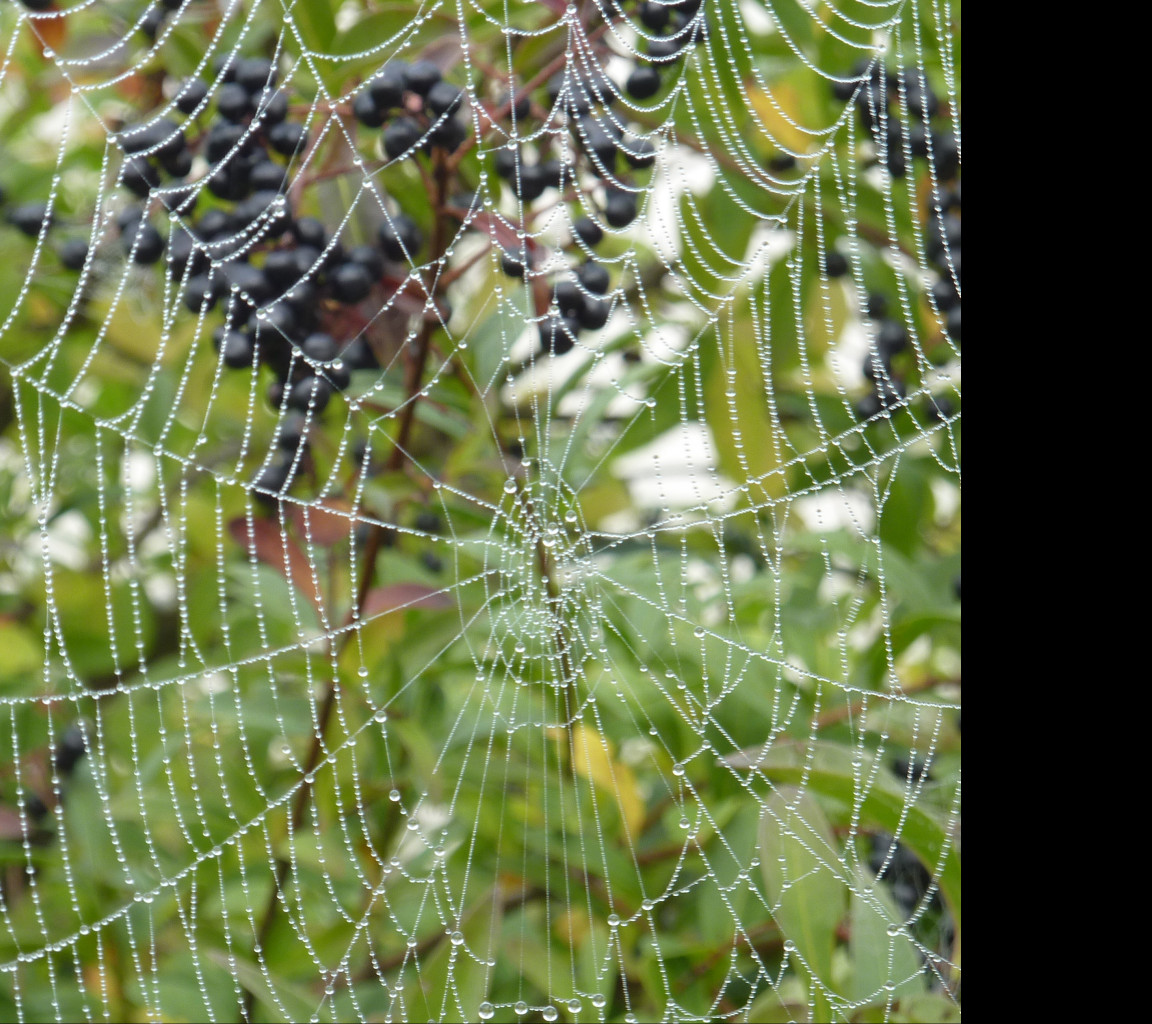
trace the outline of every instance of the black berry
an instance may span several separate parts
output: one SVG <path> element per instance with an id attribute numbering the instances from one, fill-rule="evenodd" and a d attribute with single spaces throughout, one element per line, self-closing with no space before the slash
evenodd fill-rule
<path id="1" fill-rule="evenodd" d="M 566 353 L 574 347 L 577 333 L 580 327 L 579 322 L 566 317 L 558 317 L 550 316 L 540 324 L 539 331 L 542 349 L 556 355 L 561 355 Z"/>
<path id="2" fill-rule="evenodd" d="M 635 194 L 626 191 L 610 188 L 604 210 L 604 215 L 609 224 L 616 228 L 623 228 L 632 222 L 637 214 L 637 204 Z"/>
<path id="3" fill-rule="evenodd" d="M 363 125 L 370 128 L 376 128 L 381 126 L 385 119 L 385 110 L 382 110 L 369 90 L 358 94 L 352 103 L 352 111 L 357 120 Z"/>
<path id="4" fill-rule="evenodd" d="M 65 731 L 56 748 L 53 764 L 58 771 L 65 774 L 70 774 L 87 751 L 84 733 L 78 725 L 72 725 Z"/>
<path id="5" fill-rule="evenodd" d="M 369 90 L 379 109 L 386 110 L 400 106 L 402 102 L 407 80 L 407 65 L 400 62 L 389 62 L 369 84 Z"/>
<path id="6" fill-rule="evenodd" d="M 412 151 L 418 144 L 425 133 L 420 125 L 411 118 L 403 117 L 392 122 L 385 130 L 383 136 L 383 145 L 386 153 L 390 159 L 397 159 Z"/>
<path id="7" fill-rule="evenodd" d="M 632 71 L 625 83 L 625 88 L 628 94 L 635 99 L 642 100 L 650 98 L 658 92 L 661 86 L 661 76 L 658 68 L 650 64 L 640 64 Z"/>
<path id="8" fill-rule="evenodd" d="M 595 247 L 603 238 L 603 230 L 595 221 L 588 217 L 580 217 L 573 223 L 573 234 L 590 248 Z"/>
<path id="9" fill-rule="evenodd" d="M 249 113 L 249 92 L 238 83 L 228 83 L 221 86 L 217 95 L 216 104 L 219 115 L 228 121 L 235 123 L 239 122 Z"/>
<path id="10" fill-rule="evenodd" d="M 207 84 L 199 78 L 186 80 L 177 96 L 175 102 L 178 110 L 187 115 L 193 114 L 204 100 L 208 92 Z"/>
<path id="11" fill-rule="evenodd" d="M 606 324 L 610 311 L 609 305 L 606 301 L 590 296 L 584 296 L 584 303 L 579 312 L 579 322 L 581 327 L 588 330 L 598 330 Z"/>
<path id="12" fill-rule="evenodd" d="M 590 260 L 582 265 L 578 272 L 579 278 L 585 289 L 598 295 L 602 295 L 608 290 L 610 283 L 609 271 L 603 265 Z"/>
<path id="13" fill-rule="evenodd" d="M 378 236 L 382 250 L 389 259 L 399 262 L 412 258 L 419 250 L 422 240 L 422 235 L 415 222 L 403 214 L 399 214 L 381 223 L 378 229 Z"/>
<path id="14" fill-rule="evenodd" d="M 43 226 L 51 226 L 47 204 L 40 202 L 30 202 L 13 207 L 7 214 L 7 219 L 10 224 L 25 235 L 34 238 L 38 236 Z"/>
<path id="15" fill-rule="evenodd" d="M 422 96 L 427 96 L 435 85 L 441 81 L 441 71 L 433 62 L 425 60 L 418 60 L 407 69 L 406 82 L 409 89 Z"/>
<path id="16" fill-rule="evenodd" d="M 58 256 L 62 265 L 66 268 L 72 270 L 78 270 L 82 269 L 87 258 L 88 250 L 88 245 L 83 239 L 67 239 L 61 243 L 57 250 Z"/>
<path id="17" fill-rule="evenodd" d="M 224 336 L 221 346 L 221 356 L 226 366 L 239 369 L 253 366 L 255 343 L 253 336 L 246 331 L 228 330 Z"/>
<path id="18" fill-rule="evenodd" d="M 126 161 L 121 171 L 120 180 L 124 187 L 140 198 L 147 198 L 150 194 L 152 188 L 157 187 L 160 183 L 159 173 L 145 157 L 135 156 Z"/>
<path id="19" fill-rule="evenodd" d="M 460 106 L 463 100 L 464 93 L 460 88 L 446 81 L 438 81 L 428 92 L 426 98 L 426 106 L 431 113 L 438 117 L 455 112 Z"/>
<path id="20" fill-rule="evenodd" d="M 836 250 L 829 250 L 825 256 L 824 267 L 825 274 L 830 278 L 837 278 L 845 275 L 849 269 L 847 259 L 843 254 Z"/>
<path id="21" fill-rule="evenodd" d="M 368 271 L 362 264 L 354 262 L 346 262 L 335 267 L 329 275 L 329 286 L 334 297 L 340 302 L 346 304 L 353 304 L 362 300 L 369 294 L 372 284 L 372 278 Z"/>
<path id="22" fill-rule="evenodd" d="M 267 135 L 268 144 L 276 152 L 285 156 L 291 156 L 297 152 L 306 136 L 303 125 L 293 122 L 284 121 L 269 128 Z"/>

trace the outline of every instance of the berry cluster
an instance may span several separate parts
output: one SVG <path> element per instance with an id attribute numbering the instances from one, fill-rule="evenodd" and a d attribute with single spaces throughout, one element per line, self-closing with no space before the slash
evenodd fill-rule
<path id="1" fill-rule="evenodd" d="M 389 160 L 398 160 L 414 155 L 418 150 L 430 156 L 436 148 L 448 153 L 455 151 L 469 135 L 467 128 L 457 115 L 464 101 L 465 91 L 443 79 L 441 69 L 429 60 L 419 60 L 411 64 L 396 60 L 386 64 L 354 98 L 352 110 L 359 123 L 368 128 L 384 128 L 381 138 L 383 152 Z"/>
<path id="2" fill-rule="evenodd" d="M 958 180 L 953 186 L 942 190 L 939 207 L 931 210 L 927 226 L 927 259 L 940 276 L 931 289 L 932 302 L 943 320 L 949 337 L 958 344 L 961 339 L 961 298 L 959 289 L 961 281 L 961 184 Z"/>
<path id="3" fill-rule="evenodd" d="M 877 61 L 859 63 L 849 78 L 832 86 L 836 99 L 854 101 L 860 124 L 872 137 L 879 160 L 893 177 L 902 178 L 908 173 L 908 154 L 914 159 L 925 159 L 931 170 L 931 193 L 940 195 L 939 204 L 928 211 L 926 230 L 928 262 L 939 275 L 931 290 L 932 301 L 952 341 L 960 341 L 960 169 L 958 144 L 952 132 L 932 126 L 942 113 L 940 101 L 920 71 L 884 72 Z M 864 421 L 895 410 L 906 402 L 906 385 L 894 368 L 894 359 L 909 348 L 909 335 L 902 322 L 889 316 L 886 297 L 877 293 L 868 295 L 867 314 L 873 322 L 872 343 L 862 369 L 873 388 L 856 406 L 857 417 Z M 825 271 L 829 277 L 841 276 L 849 270 L 846 258 L 833 249 L 826 258 Z M 927 411 L 928 418 L 939 419 L 953 415 L 952 405 L 946 398 L 931 397 Z"/>
<path id="4" fill-rule="evenodd" d="M 79 723 L 74 723 L 62 734 L 52 754 L 52 767 L 58 779 L 65 780 L 72 776 L 81 760 L 88 751 L 83 729 Z M 34 826 L 40 826 L 48 816 L 53 805 L 63 800 L 64 794 L 62 787 L 53 786 L 50 794 L 45 786 L 45 796 L 33 790 L 24 798 L 23 811 Z M 30 840 L 37 843 L 47 842 L 51 835 L 41 828 L 31 834 Z"/>
<path id="5" fill-rule="evenodd" d="M 282 493 L 307 450 L 309 425 L 322 414 L 333 394 L 350 386 L 352 370 L 379 366 L 373 352 L 359 332 L 363 320 L 347 314 L 391 278 L 403 279 L 408 271 L 388 264 L 410 262 L 422 243 L 418 229 L 402 215 L 384 219 L 377 246 L 344 247 L 316 217 L 295 216 L 288 192 L 288 164 L 307 144 L 305 126 L 290 120 L 287 92 L 277 88 L 277 72 L 271 61 L 262 57 L 226 58 L 217 65 L 218 87 L 214 93 L 198 78 L 181 83 L 175 91 L 175 108 L 191 118 L 183 127 L 166 117 L 121 132 L 120 141 L 127 156 L 120 178 L 123 188 L 145 202 L 125 207 L 116 218 L 124 246 L 137 263 L 153 263 L 166 253 L 169 277 L 183 286 L 186 308 L 201 316 L 224 303 L 224 322 L 212 335 L 224 366 L 239 369 L 268 368 L 273 376 L 267 391 L 270 403 L 285 413 L 278 438 L 280 453 L 268 463 L 255 482 L 258 495 Z M 165 241 L 146 218 L 153 200 L 188 220 Z M 185 178 L 200 155 L 211 168 L 203 181 L 189 184 Z M 203 187 L 220 202 L 191 221 Z M 189 138 L 185 130 L 191 126 L 200 128 Z"/>
<path id="6" fill-rule="evenodd" d="M 513 140 L 495 150 L 492 168 L 518 202 L 528 205 L 553 190 L 560 198 L 578 198 L 590 209 L 592 217 L 580 211 L 572 220 L 571 246 L 574 255 L 586 257 L 570 277 L 559 277 L 546 286 L 549 310 L 539 323 L 540 350 L 559 356 L 573 349 L 579 331 L 600 329 L 607 321 L 611 309 L 605 298 L 610 288 L 610 272 L 593 258 L 593 251 L 605 238 L 601 221 L 614 229 L 624 229 L 637 218 L 640 188 L 633 176 L 655 165 L 656 151 L 652 141 L 629 130 L 622 116 L 613 109 L 621 97 L 620 87 L 598 66 L 569 65 L 546 82 L 547 105 L 534 103 L 530 95 L 513 91 L 501 105 L 509 110 L 515 129 L 533 120 L 544 128 L 534 146 L 518 144 L 519 130 L 512 132 Z M 536 244 L 504 246 L 500 265 L 507 275 L 535 282 L 542 259 Z M 603 203 L 592 203 L 592 194 L 602 186 Z M 644 3 L 640 8 L 657 7 L 666 12 L 674 8 Z M 572 197 L 568 189 L 585 185 Z M 699 4 L 680 4 L 686 10 Z"/>
<path id="7" fill-rule="evenodd" d="M 833 93 L 837 99 L 854 101 L 861 127 L 872 136 L 879 159 L 893 177 L 904 177 L 908 170 L 907 156 L 930 161 L 939 181 L 951 181 L 958 175 L 960 155 L 955 135 L 945 129 L 933 129 L 932 122 L 942 113 L 939 99 L 920 71 L 908 70 L 886 73 L 878 62 L 861 61 L 855 68 L 851 78 L 833 83 Z"/>
<path id="8" fill-rule="evenodd" d="M 687 46 L 703 41 L 707 37 L 708 23 L 700 13 L 703 0 L 685 0 L 675 3 L 653 2 L 646 0 L 636 5 L 635 16 L 639 24 L 641 37 L 645 39 L 645 56 L 635 60 L 633 69 L 625 83 L 625 90 L 633 99 L 646 100 L 657 94 L 662 87 L 662 68 L 679 60 Z"/>
<path id="9" fill-rule="evenodd" d="M 868 297 L 867 313 L 876 325 L 870 350 L 863 367 L 864 376 L 872 382 L 873 390 L 858 403 L 856 411 L 859 418 L 865 420 L 896 409 L 905 402 L 906 386 L 894 368 L 893 359 L 909 347 L 908 333 L 900 321 L 887 316 L 887 301 L 883 295 L 873 294 Z M 960 340 L 960 296 L 957 287 L 960 277 L 960 182 L 942 192 L 942 215 L 930 215 L 927 226 L 929 263 L 939 275 L 930 291 L 932 302 L 943 320 L 948 335 L 957 344 Z M 929 396 L 926 412 L 929 419 L 942 420 L 952 416 L 954 409 L 949 399 L 942 396 Z"/>
<path id="10" fill-rule="evenodd" d="M 392 302 L 420 253 L 425 239 L 415 219 L 396 207 L 383 215 L 375 245 L 346 247 L 317 219 L 294 213 L 302 188 L 289 188 L 287 161 L 306 151 L 310 141 L 303 126 L 291 120 L 286 91 L 277 88 L 277 69 L 264 57 L 239 57 L 217 62 L 215 90 L 197 78 L 174 85 L 174 107 L 189 118 L 182 126 L 167 115 L 121 132 L 119 140 L 126 154 L 119 183 L 137 199 L 116 217 L 125 251 L 139 264 L 165 260 L 170 277 L 182 285 L 186 307 L 200 317 L 223 305 L 225 321 L 213 334 L 224 367 L 271 370 L 268 399 L 281 412 L 280 455 L 266 465 L 256 482 L 257 493 L 273 497 L 289 487 L 307 451 L 309 427 L 323 412 L 333 394 L 349 386 L 352 371 L 379 367 L 361 329 L 371 313 Z M 655 163 L 652 143 L 629 134 L 606 112 L 620 92 L 599 68 L 592 72 L 563 72 L 546 84 L 549 108 L 513 91 L 482 113 L 489 123 L 546 120 L 557 103 L 565 109 L 574 146 L 561 146 L 555 133 L 535 147 L 503 146 L 493 152 L 493 169 L 517 200 L 529 203 L 551 188 L 563 195 L 582 173 L 604 184 L 608 198 L 599 212 L 610 227 L 623 228 L 636 217 L 636 190 L 627 176 Z M 447 81 L 433 62 L 391 60 L 356 90 L 349 109 L 362 129 L 378 130 L 377 151 L 383 161 L 431 160 L 436 174 L 458 181 L 447 165 L 472 136 L 463 117 L 468 93 Z M 558 355 L 572 348 L 578 331 L 603 328 L 609 316 L 610 275 L 604 265 L 585 257 L 571 277 L 548 284 L 551 308 L 540 319 L 541 350 Z M 534 267 L 543 262 L 539 244 L 527 237 L 523 246 L 500 243 L 501 265 L 509 276 L 535 278 Z M 432 218 L 447 213 L 469 225 L 481 203 L 473 193 L 428 200 Z M 586 257 L 605 235 L 596 216 L 579 216 L 574 222 L 572 247 Z M 156 205 L 178 214 L 181 222 L 166 243 L 147 215 Z M 207 162 L 209 171 L 192 185 L 187 178 L 198 157 Z M 193 220 L 202 188 L 217 201 Z M 577 152 L 576 162 L 563 163 L 551 155 L 552 148 Z M 436 294 L 437 310 L 449 309 L 442 295 Z M 493 237 L 508 239 L 511 231 L 492 231 Z M 370 299 L 372 310 L 355 308 Z"/>
<path id="11" fill-rule="evenodd" d="M 5 211 L 4 220 L 19 232 L 32 239 L 38 238 L 42 231 L 47 232 L 54 228 L 56 221 L 55 214 L 49 212 L 48 204 L 40 201 L 29 201 L 13 205 Z M 84 267 L 88 254 L 88 244 L 80 238 L 66 238 L 57 245 L 56 251 L 61 264 L 67 269 L 77 271 Z M 0 207 L 4 206 L 6 197 L 4 190 L 0 187 Z"/>
<path id="12" fill-rule="evenodd" d="M 856 405 L 857 416 L 863 420 L 871 419 L 884 411 L 893 411 L 904 403 L 906 396 L 905 382 L 894 372 L 892 359 L 909 348 L 908 332 L 901 321 L 888 316 L 888 301 L 882 294 L 872 294 L 868 296 L 867 313 L 875 325 L 870 349 L 863 365 L 864 376 L 872 383 L 873 390 Z"/>
<path id="13" fill-rule="evenodd" d="M 317 218 L 304 215 L 311 175 L 321 178 L 333 164 L 311 156 L 323 142 L 296 119 L 276 63 L 264 56 L 229 54 L 216 61 L 210 77 L 168 81 L 166 110 L 120 128 L 114 140 L 125 155 L 116 181 L 124 199 L 111 215 L 121 256 L 140 266 L 162 265 L 194 316 L 223 315 L 212 336 L 223 367 L 268 373 L 267 398 L 279 414 L 278 452 L 255 480 L 257 495 L 272 500 L 286 492 L 309 456 L 309 434 L 335 393 L 349 387 L 355 370 L 379 370 L 377 339 L 364 328 L 392 307 L 405 319 L 424 306 L 424 320 L 444 322 L 451 311 L 440 278 L 448 235 L 445 216 L 488 235 L 506 275 L 525 280 L 535 301 L 540 352 L 559 356 L 575 347 L 578 332 L 602 329 L 611 313 L 611 274 L 594 252 L 610 229 L 624 229 L 634 221 L 643 183 L 635 179 L 656 161 L 655 147 L 615 108 L 623 91 L 588 53 L 530 92 L 509 81 L 502 92 L 469 92 L 448 80 L 432 60 L 391 60 L 355 88 L 341 111 L 356 121 L 356 146 L 366 141 L 385 168 L 416 160 L 427 188 L 427 206 L 405 210 L 385 193 L 373 245 L 348 245 Z M 639 3 L 634 12 L 647 34 L 647 58 L 636 71 L 673 61 L 706 30 L 699 0 L 674 4 Z M 557 272 L 555 260 L 529 232 L 534 202 L 552 191 L 555 202 L 573 204 L 568 270 Z M 8 211 L 7 221 L 31 238 L 52 227 L 47 204 L 24 203 Z M 107 261 L 92 261 L 86 241 L 67 239 L 56 249 L 64 267 L 98 273 Z M 500 209 L 519 214 L 483 212 L 474 165 L 460 163 L 476 143 Z M 152 38 L 179 3 L 166 0 L 150 8 L 137 27 Z M 426 267 L 420 262 L 427 222 L 434 224 Z M 407 290 L 427 293 L 414 307 Z"/>

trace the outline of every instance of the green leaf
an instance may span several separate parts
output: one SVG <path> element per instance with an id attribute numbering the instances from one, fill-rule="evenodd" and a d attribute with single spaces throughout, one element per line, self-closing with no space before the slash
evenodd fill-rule
<path id="1" fill-rule="evenodd" d="M 327 53 L 336 33 L 335 16 L 337 5 L 327 0 L 298 0 L 288 11 L 297 27 L 304 46 L 314 52 Z"/>
<path id="2" fill-rule="evenodd" d="M 924 976 L 921 972 L 921 959 L 918 949 L 906 930 L 901 925 L 901 915 L 885 889 L 870 873 L 862 870 L 852 897 L 850 914 L 852 971 L 849 994 L 852 999 L 859 1001 L 884 998 L 886 985 L 894 985 L 894 994 L 918 994 L 924 991 Z"/>
<path id="3" fill-rule="evenodd" d="M 482 898 L 470 903 L 471 908 L 461 921 L 458 929 L 464 940 L 457 944 L 445 938 L 421 964 L 418 972 L 420 991 L 414 998 L 415 1010 L 412 1018 L 438 1022 L 469 1021 L 476 1019 L 477 1007 L 488 995 L 492 972 L 487 963 L 494 958 L 502 926 L 504 893 L 497 884 Z"/>
<path id="4" fill-rule="evenodd" d="M 335 33 L 328 48 L 329 52 L 340 55 L 351 55 L 370 51 L 370 59 L 373 64 L 379 66 L 386 62 L 387 56 L 381 54 L 380 50 L 387 43 L 393 44 L 386 52 L 390 54 L 395 50 L 395 44 L 402 40 L 410 23 L 412 4 L 385 4 L 383 9 L 359 18 L 354 25 Z"/>
<path id="5" fill-rule="evenodd" d="M 781 787 L 766 800 L 760 827 L 761 866 L 767 894 L 777 923 L 786 939 L 794 944 L 794 958 L 799 973 L 813 982 L 809 990 L 813 996 L 831 981 L 837 930 L 847 908 L 848 885 L 844 879 L 840 852 L 824 812 L 810 794 L 794 787 Z"/>
<path id="6" fill-rule="evenodd" d="M 270 977 L 257 965 L 221 951 L 208 951 L 208 958 L 233 973 L 245 990 L 251 993 L 271 1011 L 278 1007 L 284 1007 L 292 1020 L 311 1020 L 316 1012 L 318 1001 L 300 986 L 286 983 L 281 978 Z M 256 1014 L 263 1020 L 265 1015 Z"/>
<path id="7" fill-rule="evenodd" d="M 961 931 L 961 867 L 959 854 L 944 824 L 918 804 L 910 803 L 906 787 L 875 762 L 876 755 L 864 755 L 859 750 L 821 741 L 806 749 L 793 744 L 778 744 L 762 755 L 742 752 L 727 759 L 735 767 L 755 767 L 771 782 L 784 786 L 800 784 L 842 803 L 863 828 L 888 831 L 912 851 L 932 874 L 953 917 L 958 943 Z"/>

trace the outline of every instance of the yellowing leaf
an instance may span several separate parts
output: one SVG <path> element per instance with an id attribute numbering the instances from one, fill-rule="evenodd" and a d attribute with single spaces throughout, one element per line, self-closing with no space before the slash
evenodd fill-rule
<path id="1" fill-rule="evenodd" d="M 629 767 L 614 759 L 613 745 L 596 730 L 581 723 L 574 726 L 571 731 L 572 766 L 575 773 L 591 782 L 595 787 L 614 797 L 631 839 L 635 840 L 641 831 L 645 815 L 644 805 L 639 792 L 635 776 Z M 566 745 L 567 736 L 563 730 L 555 730 L 557 741 Z"/>
<path id="2" fill-rule="evenodd" d="M 771 87 L 770 95 L 760 88 L 750 85 L 745 87 L 750 103 L 768 134 L 784 147 L 797 152 L 806 152 L 812 145 L 813 137 L 797 126 L 805 122 L 800 114 L 801 104 L 797 90 L 788 82 L 777 82 Z"/>

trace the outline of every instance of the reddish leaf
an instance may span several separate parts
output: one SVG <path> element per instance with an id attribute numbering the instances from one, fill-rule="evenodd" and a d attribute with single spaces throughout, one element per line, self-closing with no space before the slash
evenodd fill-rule
<path id="1" fill-rule="evenodd" d="M 485 232 L 504 252 L 520 248 L 522 244 L 516 227 L 505 218 L 485 211 L 474 212 L 469 225 L 475 230 Z M 541 247 L 535 239 L 530 236 L 524 239 L 531 258 Z"/>
<path id="2" fill-rule="evenodd" d="M 452 601 L 443 590 L 419 583 L 398 583 L 372 589 L 367 595 L 361 613 L 362 618 L 370 618 L 411 607 L 424 607 L 442 609 L 451 607 Z"/>
<path id="3" fill-rule="evenodd" d="M 348 539 L 357 522 L 349 503 L 338 499 L 329 499 L 306 506 L 298 505 L 292 508 L 290 514 L 293 525 L 298 535 L 302 537 L 310 537 L 313 543 L 326 547 L 334 546 Z"/>
<path id="4" fill-rule="evenodd" d="M 24 839 L 26 828 L 31 831 L 35 826 L 26 818 L 22 819 L 18 811 L 4 805 L 0 805 L 0 840 L 7 841 L 18 841 Z"/>
<path id="5" fill-rule="evenodd" d="M 320 611 L 320 598 L 315 585 L 311 564 L 305 554 L 291 537 L 284 533 L 279 524 L 267 519 L 238 517 L 229 523 L 229 532 L 236 542 L 255 555 L 258 560 L 274 568 L 306 595 L 315 608 Z"/>

